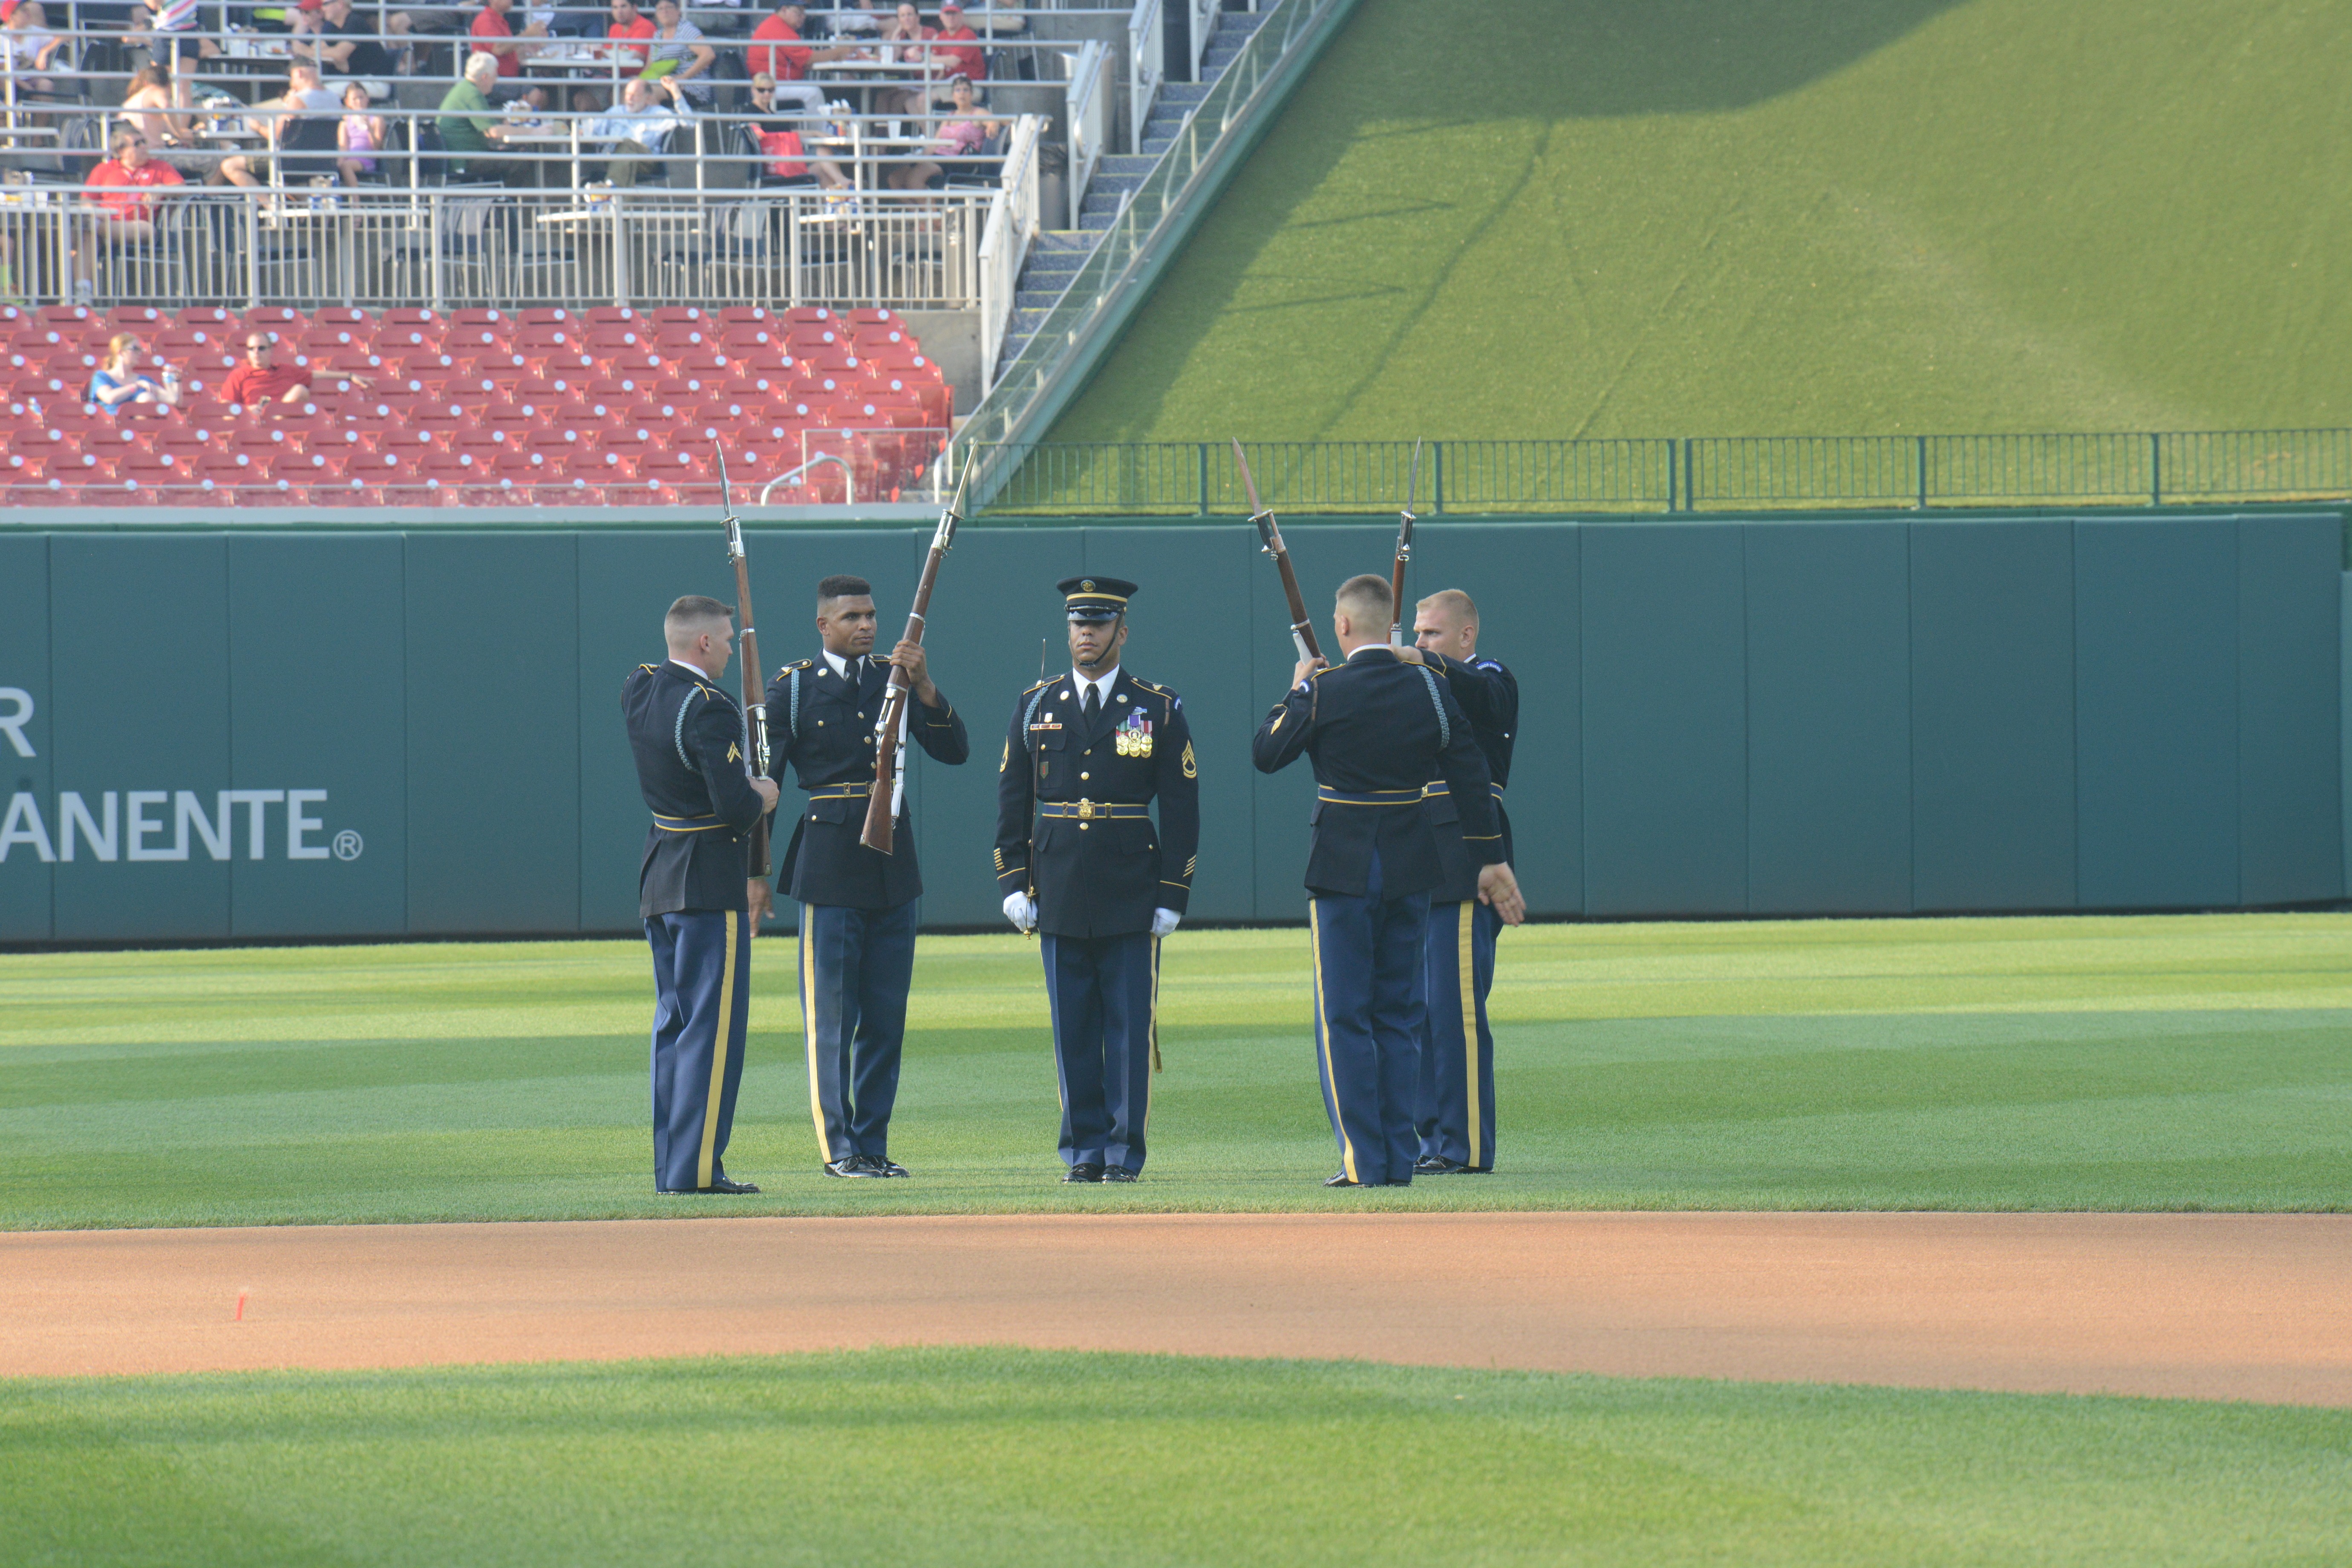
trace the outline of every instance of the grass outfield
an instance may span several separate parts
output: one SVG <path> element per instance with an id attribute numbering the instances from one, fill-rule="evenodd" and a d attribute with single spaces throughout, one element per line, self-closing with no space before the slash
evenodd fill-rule
<path id="1" fill-rule="evenodd" d="M 2322 195 L 2352 185 L 2352 8 L 2305 0 L 1807 0 L 1749 5 L 1703 0 L 1364 0 L 1050 438 L 1057 440 L 1517 438 L 2293 427 L 2352 424 L 2352 304 L 2335 260 L 2352 248 L 2352 206 Z"/>
<path id="2" fill-rule="evenodd" d="M 2352 1531 L 2352 1412 L 2162 1401 L 1608 1379 L 1554 1374 L 973 1350 L 335 1374 L 250 1374 L 0 1384 L 0 1559 L 24 1564 L 549 1563 L 707 1561 L 775 1563 L 1341 1563 L 2273 1564 L 2338 1563 Z"/>
<path id="3" fill-rule="evenodd" d="M 1056 1105 L 1035 945 L 1013 935 L 923 939 L 892 1150 L 915 1180 L 846 1184 L 820 1174 L 793 991 L 793 944 L 764 938 L 755 950 L 752 1046 L 729 1168 L 767 1188 L 760 1198 L 686 1204 L 652 1195 L 645 1067 L 651 965 L 633 942 L 0 955 L 0 1226 L 14 1228 L 776 1213 L 1644 1207 L 2341 1210 L 2352 1194 L 2352 914 L 1530 926 L 1505 937 L 1498 967 L 1498 1173 L 1372 1192 L 1324 1191 L 1335 1158 L 1314 1075 L 1302 931 L 1180 931 L 1163 952 L 1164 1075 L 1156 1081 L 1150 1167 L 1137 1186 L 1071 1189 L 1056 1183 Z"/>

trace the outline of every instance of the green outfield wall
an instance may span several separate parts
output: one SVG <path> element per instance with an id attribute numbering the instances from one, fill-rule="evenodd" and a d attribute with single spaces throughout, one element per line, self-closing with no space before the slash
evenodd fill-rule
<path id="1" fill-rule="evenodd" d="M 1524 718 L 1510 801 L 1530 907 L 1552 916 L 1637 917 L 2221 908 L 2332 901 L 2345 896 L 2347 612 L 2340 512 L 2230 515 L 1440 522 L 1422 528 L 1412 590 L 1466 587 L 1484 606 L 1486 650 L 1518 672 Z M 660 613 L 681 592 L 734 596 L 715 527 L 0 531 L 0 942 L 74 942 L 629 931 L 645 824 L 615 700 L 627 670 L 660 655 Z M 1192 914 L 1222 921 L 1299 920 L 1310 781 L 1303 767 L 1268 780 L 1249 767 L 1247 738 L 1292 665 L 1276 580 L 1244 524 L 966 527 L 932 606 L 933 673 L 974 731 L 971 764 L 909 766 L 930 925 L 989 925 L 999 918 L 990 864 L 996 765 L 1016 694 L 1064 652 L 1054 580 L 1087 570 L 1139 580 L 1128 666 L 1181 692 L 1198 740 L 1204 820 Z M 888 628 L 900 623 L 929 529 L 751 531 L 765 662 L 813 653 L 813 584 L 834 571 L 871 577 Z M 1390 525 L 1297 522 L 1286 531 L 1311 598 L 1389 557 Z"/>

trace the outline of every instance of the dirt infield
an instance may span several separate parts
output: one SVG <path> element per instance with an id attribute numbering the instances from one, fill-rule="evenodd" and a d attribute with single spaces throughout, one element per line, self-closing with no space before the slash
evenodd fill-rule
<path id="1" fill-rule="evenodd" d="M 792 1218 L 7 1234 L 0 1237 L 0 1376 L 289 1367 L 338 1368 L 957 1343 L 1285 1357 L 2024 1391 L 2106 1392 L 2352 1406 L 2352 1215 L 1818 1214 L 1495 1214 L 1487 1215 Z"/>

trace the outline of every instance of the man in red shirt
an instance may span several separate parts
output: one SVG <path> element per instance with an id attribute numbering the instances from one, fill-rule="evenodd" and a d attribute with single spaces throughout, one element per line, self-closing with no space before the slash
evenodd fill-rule
<path id="1" fill-rule="evenodd" d="M 267 334 L 256 331 L 247 336 L 246 360 L 227 374 L 217 393 L 222 401 L 249 407 L 306 400 L 310 396 L 310 374 L 307 369 L 274 364 L 274 344 Z"/>
<path id="2" fill-rule="evenodd" d="M 507 18 L 513 0 L 487 0 L 475 17 L 468 31 L 477 41 L 473 47 L 477 51 L 489 53 L 497 59 L 499 77 L 503 79 L 520 74 L 522 58 L 530 47 L 512 40 L 516 37 Z M 523 37 L 544 37 L 547 32 L 541 25 L 533 22 L 524 28 Z"/>
<path id="3" fill-rule="evenodd" d="M 748 69 L 754 75 L 765 73 L 780 83 L 804 79 L 812 64 L 841 58 L 853 52 L 848 47 L 819 50 L 807 47 L 787 47 L 801 44 L 805 36 L 806 16 L 804 5 L 788 1 L 755 27 L 747 54 Z"/>
<path id="4" fill-rule="evenodd" d="M 653 20 L 641 15 L 633 0 L 613 0 L 610 12 L 614 19 L 607 31 L 607 38 L 616 40 L 651 39 L 657 30 Z M 649 47 L 624 47 L 616 51 L 622 61 L 642 67 L 649 60 Z"/>
<path id="5" fill-rule="evenodd" d="M 149 157 L 144 134 L 128 126 L 114 132 L 110 141 L 113 156 L 92 168 L 85 183 L 103 188 L 74 248 L 77 295 L 87 297 L 93 293 L 96 253 L 101 245 L 151 241 L 155 234 L 152 190 L 184 184 L 178 171 L 169 163 Z"/>
<path id="6" fill-rule="evenodd" d="M 935 37 L 939 44 L 954 45 L 965 40 L 974 40 L 969 47 L 933 47 L 932 56 L 938 77 L 948 80 L 960 74 L 976 83 L 986 79 L 986 51 L 977 44 L 978 36 L 965 22 L 961 5 L 949 2 L 940 6 L 940 26 Z"/>

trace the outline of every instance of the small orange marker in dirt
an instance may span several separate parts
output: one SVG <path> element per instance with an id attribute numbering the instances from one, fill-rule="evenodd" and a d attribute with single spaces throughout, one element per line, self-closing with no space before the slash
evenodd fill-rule
<path id="1" fill-rule="evenodd" d="M 233 1321 L 241 1321 L 245 1312 L 248 1291 L 241 1289 L 237 1295 Z"/>

